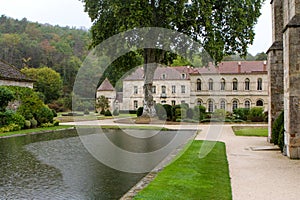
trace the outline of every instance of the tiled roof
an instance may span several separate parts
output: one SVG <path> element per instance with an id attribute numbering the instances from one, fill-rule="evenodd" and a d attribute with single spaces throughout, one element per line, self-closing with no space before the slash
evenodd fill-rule
<path id="1" fill-rule="evenodd" d="M 22 73 L 15 67 L 1 60 L 0 61 L 0 79 L 11 80 L 19 81 L 24 82 L 24 81 L 29 82 L 34 82 L 33 80 L 29 79 L 26 75 Z"/>
<path id="2" fill-rule="evenodd" d="M 266 61 L 225 61 L 220 63 L 216 66 L 211 63 L 209 63 L 208 67 L 202 67 L 196 68 L 187 66 L 169 67 L 158 67 L 155 72 L 154 76 L 154 80 L 163 80 L 163 74 L 165 74 L 165 80 L 182 80 L 182 74 L 186 75 L 185 79 L 187 80 L 190 79 L 190 75 L 207 74 L 216 74 L 214 73 L 223 74 L 233 74 L 256 73 L 267 73 L 267 66 Z M 144 72 L 142 67 L 135 69 L 134 72 L 127 76 L 124 80 L 144 80 Z"/>
<path id="3" fill-rule="evenodd" d="M 106 78 L 102 83 L 97 90 L 100 91 L 115 91 L 114 87 L 112 85 L 108 79 Z"/>
<path id="4" fill-rule="evenodd" d="M 220 63 L 219 63 L 216 68 L 211 62 L 209 65 L 209 67 L 198 68 L 198 72 L 201 74 L 210 73 L 231 74 L 231 73 L 235 74 L 242 73 L 266 73 L 267 71 L 266 61 L 225 61 Z"/>
<path id="5" fill-rule="evenodd" d="M 154 80 L 187 80 L 190 78 L 189 73 L 188 67 L 158 67 L 155 72 L 154 75 Z M 124 80 L 143 80 L 144 78 L 144 72 L 142 67 L 141 67 L 139 68 L 138 68 L 131 74 L 127 76 Z M 182 77 L 182 74 L 185 74 L 185 77 Z"/>

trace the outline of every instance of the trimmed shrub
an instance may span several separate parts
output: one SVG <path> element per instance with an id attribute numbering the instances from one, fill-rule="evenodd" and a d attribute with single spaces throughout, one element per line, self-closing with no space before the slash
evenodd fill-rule
<path id="1" fill-rule="evenodd" d="M 142 116 L 143 112 L 143 107 L 139 107 L 136 112 L 137 116 L 138 117 Z"/>
<path id="2" fill-rule="evenodd" d="M 14 124 L 10 124 L 5 126 L 1 128 L 0 129 L 0 133 L 10 132 L 13 131 L 17 131 L 21 130 L 21 127 L 19 125 L 12 123 Z"/>
<path id="3" fill-rule="evenodd" d="M 56 111 L 53 109 L 51 109 L 52 113 L 53 113 L 53 117 L 57 117 L 58 116 Z"/>
<path id="4" fill-rule="evenodd" d="M 223 109 L 216 109 L 214 113 L 212 113 L 212 118 L 215 118 L 223 120 L 226 118 L 226 111 Z"/>
<path id="5" fill-rule="evenodd" d="M 100 113 L 101 115 L 105 115 L 105 110 L 103 108 Z"/>
<path id="6" fill-rule="evenodd" d="M 47 123 L 45 123 L 41 124 L 41 127 L 53 127 L 55 125 L 49 122 Z"/>
<path id="7" fill-rule="evenodd" d="M 250 109 L 249 114 L 249 119 L 253 122 L 263 122 L 265 118 L 263 108 L 261 107 L 254 107 Z"/>
<path id="8" fill-rule="evenodd" d="M 50 122 L 51 124 L 53 121 L 53 115 L 52 110 L 47 107 L 49 106 L 43 106 L 43 107 L 36 111 L 35 115 L 34 113 L 35 118 L 37 121 L 39 125 Z"/>
<path id="9" fill-rule="evenodd" d="M 235 115 L 235 119 L 239 119 L 247 121 L 245 120 L 247 120 L 249 115 L 250 109 L 244 108 L 238 108 L 233 111 L 233 112 Z"/>
<path id="10" fill-rule="evenodd" d="M 7 106 L 8 106 L 8 103 L 14 99 L 14 93 L 9 89 L 4 86 L 1 86 L 0 89 L 0 112 L 4 112 L 5 111 Z"/>
<path id="11" fill-rule="evenodd" d="M 106 110 L 104 115 L 107 116 L 112 116 L 112 112 L 111 114 L 110 110 Z"/>
<path id="12" fill-rule="evenodd" d="M 0 127 L 2 126 L 6 126 L 11 124 L 15 124 L 17 125 L 21 127 L 19 128 L 23 128 L 25 124 L 25 118 L 21 115 L 10 110 L 6 110 L 5 112 L 0 112 Z"/>
<path id="13" fill-rule="evenodd" d="M 194 109 L 194 118 L 193 116 L 194 120 L 202 121 L 200 120 L 203 120 L 205 117 L 206 119 L 206 108 L 204 106 L 200 105 L 199 106 L 195 106 Z"/>
<path id="14" fill-rule="evenodd" d="M 282 124 L 280 128 L 278 139 L 278 145 L 281 151 L 282 152 L 283 152 L 284 146 L 284 124 Z"/>
<path id="15" fill-rule="evenodd" d="M 33 117 L 32 119 L 30 119 L 31 126 L 32 128 L 36 128 L 38 124 L 37 119 L 36 121 Z"/>
<path id="16" fill-rule="evenodd" d="M 87 109 L 84 111 L 84 115 L 89 115 L 90 113 L 88 109 Z"/>
<path id="17" fill-rule="evenodd" d="M 167 118 L 167 114 L 165 110 L 165 109 L 162 104 L 157 103 L 155 106 L 156 113 L 159 119 L 162 120 L 166 120 Z"/>
<path id="18" fill-rule="evenodd" d="M 59 126 L 59 122 L 60 123 L 58 120 L 54 120 L 53 125 L 55 126 Z"/>
<path id="19" fill-rule="evenodd" d="M 192 119 L 194 115 L 194 113 L 193 109 L 189 108 L 186 110 L 186 115 L 188 119 Z"/>
<path id="20" fill-rule="evenodd" d="M 23 126 L 27 129 L 30 129 L 31 125 L 31 122 L 29 120 L 25 120 L 25 126 Z"/>
<path id="21" fill-rule="evenodd" d="M 164 104 L 163 106 L 166 112 L 167 117 L 167 121 L 171 121 L 172 119 L 172 114 L 173 116 L 172 110 L 172 106 L 168 104 Z"/>
<path id="22" fill-rule="evenodd" d="M 281 130 L 281 127 L 285 126 L 284 125 L 284 114 L 283 110 L 280 114 L 275 120 L 272 127 L 272 137 L 271 139 L 274 144 L 274 145 L 278 145 L 279 138 L 279 134 Z"/>

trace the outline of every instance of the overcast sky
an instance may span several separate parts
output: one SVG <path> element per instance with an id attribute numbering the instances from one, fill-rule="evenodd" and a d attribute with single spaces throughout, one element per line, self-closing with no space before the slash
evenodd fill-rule
<path id="1" fill-rule="evenodd" d="M 82 27 L 90 28 L 91 24 L 90 20 L 88 16 L 84 11 L 83 3 L 78 0 L 0 0 L 0 15 L 6 15 L 6 16 L 19 19 L 26 18 L 30 21 L 44 23 L 48 23 L 53 25 L 68 26 L 73 27 L 75 26 L 79 28 Z M 250 53 L 254 55 L 260 52 L 265 52 L 271 45 L 271 34 L 272 30 L 271 21 L 271 13 L 269 1 L 266 1 L 261 11 L 262 13 L 255 28 L 256 37 L 255 37 L 254 44 L 248 49 Z"/>

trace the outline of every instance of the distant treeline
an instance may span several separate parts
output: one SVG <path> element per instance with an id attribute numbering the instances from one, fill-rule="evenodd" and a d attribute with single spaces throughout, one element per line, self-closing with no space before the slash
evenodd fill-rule
<path id="1" fill-rule="evenodd" d="M 90 33 L 86 30 L 80 30 L 75 28 L 55 26 L 30 22 L 25 17 L 21 20 L 16 20 L 2 15 L 0 18 L 0 59 L 4 60 L 20 69 L 24 67 L 35 68 L 46 66 L 53 69 L 61 74 L 64 87 L 64 93 L 70 93 L 73 85 L 74 79 L 81 64 L 88 52 L 88 46 L 90 43 Z"/>

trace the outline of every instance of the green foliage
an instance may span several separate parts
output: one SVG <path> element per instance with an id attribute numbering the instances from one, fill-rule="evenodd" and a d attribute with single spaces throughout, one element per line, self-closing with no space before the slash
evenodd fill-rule
<path id="1" fill-rule="evenodd" d="M 82 62 L 88 53 L 88 46 L 90 43 L 90 35 L 88 31 L 67 27 L 52 26 L 48 24 L 47 25 L 29 22 L 26 18 L 20 20 L 16 20 L 2 15 L 0 18 L 0 51 L 1 53 L 0 58 L 17 67 L 20 69 L 23 67 L 36 67 L 47 66 L 60 73 L 63 81 L 64 89 L 64 93 L 70 93 L 72 90 L 74 81 L 79 68 Z"/>
<path id="2" fill-rule="evenodd" d="M 143 107 L 139 107 L 136 112 L 137 117 L 138 117 L 142 116 L 143 112 Z"/>
<path id="3" fill-rule="evenodd" d="M 84 115 L 89 115 L 90 113 L 88 109 L 87 109 L 84 111 Z"/>
<path id="4" fill-rule="evenodd" d="M 205 117 L 206 119 L 206 108 L 204 106 L 200 105 L 199 106 L 195 106 L 194 109 L 194 115 L 193 119 L 197 121 L 200 121 L 204 119 Z"/>
<path id="5" fill-rule="evenodd" d="M 31 126 L 31 122 L 29 120 L 25 120 L 25 126 L 23 126 L 27 129 L 29 129 Z"/>
<path id="6" fill-rule="evenodd" d="M 21 71 L 29 77 L 35 80 L 34 87 L 35 91 L 41 92 L 44 95 L 46 104 L 52 102 L 50 101 L 56 100 L 59 98 L 62 93 L 62 81 L 59 73 L 58 73 L 52 69 L 47 67 L 44 67 L 40 68 L 23 68 Z"/>
<path id="7" fill-rule="evenodd" d="M 6 108 L 7 107 L 9 102 L 13 100 L 14 96 L 12 91 L 5 87 L 1 86 L 0 89 L 0 112 L 4 112 Z"/>
<path id="8" fill-rule="evenodd" d="M 112 114 L 108 108 L 107 110 L 106 110 L 104 115 L 107 116 L 112 116 Z"/>
<path id="9" fill-rule="evenodd" d="M 194 115 L 194 112 L 192 108 L 188 108 L 186 111 L 186 115 L 188 119 L 192 119 Z"/>
<path id="10" fill-rule="evenodd" d="M 53 122 L 53 115 L 52 110 L 47 107 L 49 106 L 45 106 L 44 104 L 44 106 L 37 110 L 36 110 L 34 115 L 36 120 L 37 120 L 38 124 L 51 123 Z"/>
<path id="11" fill-rule="evenodd" d="M 212 115 L 212 118 L 216 118 L 219 119 L 224 120 L 226 116 L 226 111 L 223 109 L 216 109 Z"/>
<path id="12" fill-rule="evenodd" d="M 0 133 L 10 132 L 13 131 L 17 131 L 21 130 L 21 127 L 18 125 L 13 123 L 11 124 L 10 124 L 0 128 Z"/>
<path id="13" fill-rule="evenodd" d="M 46 123 L 42 123 L 41 126 L 42 127 L 53 127 L 55 125 L 49 122 Z"/>
<path id="14" fill-rule="evenodd" d="M 25 117 L 26 120 L 28 120 L 32 119 L 37 114 L 34 114 L 44 106 L 44 103 L 37 97 L 38 96 L 33 94 L 27 97 L 25 97 L 20 101 L 22 101 L 20 106 L 17 111 L 20 114 Z"/>
<path id="15" fill-rule="evenodd" d="M 156 113 L 157 115 L 160 120 L 166 120 L 167 116 L 166 110 L 165 109 L 163 105 L 158 103 L 155 105 Z"/>
<path id="16" fill-rule="evenodd" d="M 96 107 L 97 109 L 101 109 L 101 113 L 103 109 L 104 110 L 105 110 L 109 108 L 109 102 L 107 98 L 104 96 L 102 95 L 96 99 Z"/>
<path id="17" fill-rule="evenodd" d="M 32 119 L 30 119 L 31 126 L 32 128 L 36 128 L 38 124 L 37 119 L 36 121 L 33 117 Z"/>
<path id="18" fill-rule="evenodd" d="M 58 120 L 54 120 L 53 125 L 55 126 L 59 126 L 60 121 Z"/>
<path id="19" fill-rule="evenodd" d="M 93 42 L 92 46 L 96 46 L 106 39 L 114 35 L 127 30 L 143 27 L 162 27 L 178 31 L 186 34 L 190 36 L 196 41 L 201 41 L 204 47 L 215 60 L 221 61 L 224 55 L 236 54 L 246 55 L 247 51 L 247 46 L 253 42 L 254 36 L 254 27 L 260 14 L 260 10 L 263 0 L 255 0 L 243 1 L 242 5 L 237 3 L 236 0 L 222 1 L 198 1 L 186 6 L 186 0 L 175 1 L 163 0 L 156 3 L 153 1 L 128 1 L 118 0 L 114 1 L 104 0 L 100 1 L 88 0 L 82 0 L 85 5 L 85 10 L 93 22 L 91 30 Z"/>
<path id="20" fill-rule="evenodd" d="M 167 117 L 167 121 L 171 121 L 173 117 L 172 108 L 172 106 L 168 104 L 164 104 L 163 106 L 165 110 Z"/>
<path id="21" fill-rule="evenodd" d="M 284 149 L 284 144 L 285 146 L 284 141 L 284 124 L 282 124 L 280 128 L 278 139 L 278 145 L 281 151 L 282 153 Z"/>
<path id="22" fill-rule="evenodd" d="M 254 107 L 250 109 L 249 114 L 249 119 L 253 122 L 263 122 L 265 118 L 264 111 L 262 107 Z"/>
<path id="23" fill-rule="evenodd" d="M 250 109 L 244 108 L 238 108 L 233 111 L 233 112 L 235 115 L 235 119 L 240 119 L 246 121 L 248 118 L 248 114 L 249 116 Z"/>
<path id="24" fill-rule="evenodd" d="M 25 124 L 25 119 L 22 115 L 18 115 L 20 114 L 13 112 L 15 111 L 7 110 L 4 112 L 0 112 L 0 127 L 6 126 L 11 124 L 15 124 L 19 126 L 21 128 L 23 128 Z"/>
<path id="25" fill-rule="evenodd" d="M 282 128 L 283 126 L 284 128 L 284 114 L 283 110 L 280 114 L 275 120 L 272 127 L 272 142 L 276 145 L 280 144 L 279 143 L 279 138 L 280 132 Z"/>

